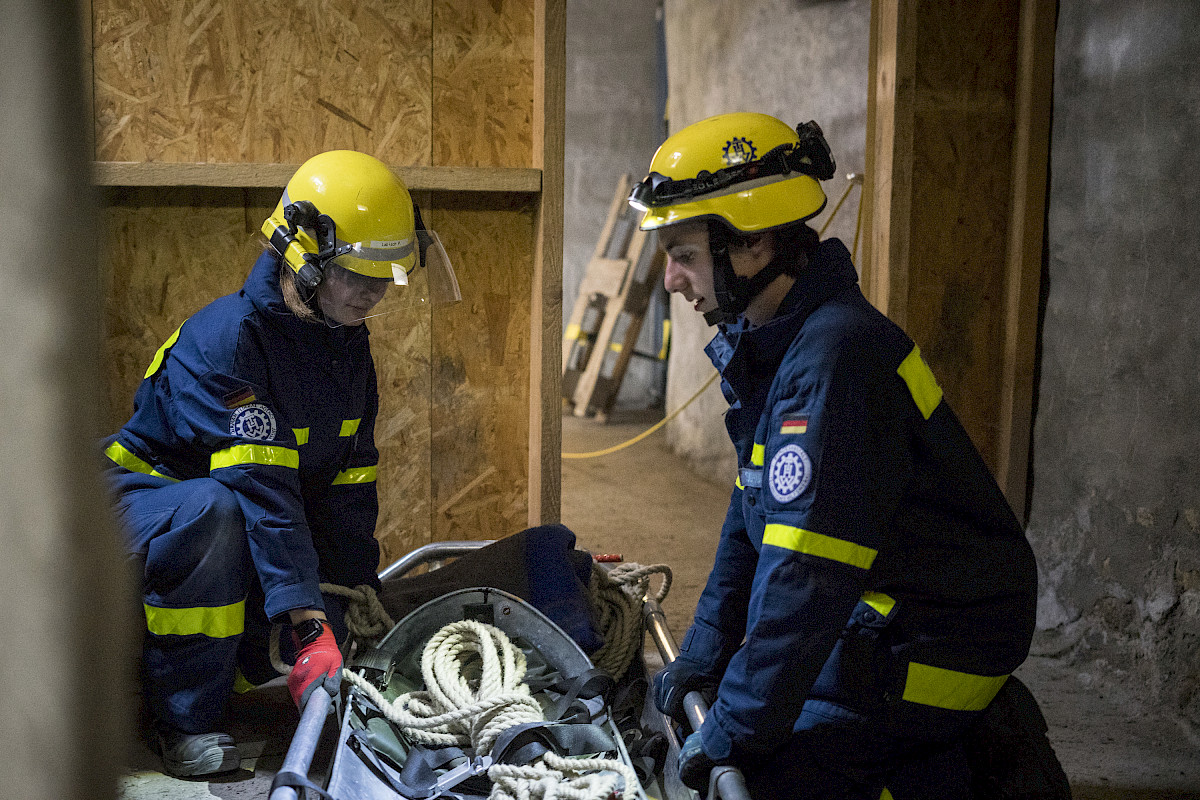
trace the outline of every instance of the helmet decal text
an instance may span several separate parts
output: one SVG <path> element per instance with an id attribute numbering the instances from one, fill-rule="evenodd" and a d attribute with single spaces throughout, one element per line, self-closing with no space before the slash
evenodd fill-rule
<path id="1" fill-rule="evenodd" d="M 754 160 L 756 156 L 756 149 L 752 141 L 747 138 L 735 136 L 724 144 L 722 158 L 727 165 L 739 164 Z"/>

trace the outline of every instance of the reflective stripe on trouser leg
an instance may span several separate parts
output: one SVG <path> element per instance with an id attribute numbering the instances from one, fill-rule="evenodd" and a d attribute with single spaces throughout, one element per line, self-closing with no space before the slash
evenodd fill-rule
<path id="1" fill-rule="evenodd" d="M 132 553 L 144 559 L 143 596 L 148 629 L 143 648 L 143 667 L 147 702 L 157 718 L 187 732 L 200 733 L 217 728 L 234 681 L 237 649 L 244 627 L 244 602 L 252 570 L 244 519 L 235 495 L 216 480 L 204 478 L 127 492 L 119 498 L 118 508 Z"/>

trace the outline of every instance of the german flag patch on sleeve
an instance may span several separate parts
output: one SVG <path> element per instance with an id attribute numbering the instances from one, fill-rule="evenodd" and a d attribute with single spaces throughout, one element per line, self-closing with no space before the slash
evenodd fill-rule
<path id="1" fill-rule="evenodd" d="M 780 435 L 787 435 L 802 434 L 806 433 L 808 426 L 808 415 L 804 414 L 789 414 L 783 416 L 780 429 Z"/>
<path id="2" fill-rule="evenodd" d="M 234 409 L 257 401 L 255 392 L 252 387 L 247 386 L 223 396 L 222 401 L 226 409 Z"/>

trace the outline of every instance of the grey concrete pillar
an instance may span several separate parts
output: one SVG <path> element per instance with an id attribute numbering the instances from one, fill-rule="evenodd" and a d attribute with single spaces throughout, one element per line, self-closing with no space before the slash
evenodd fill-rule
<path id="1" fill-rule="evenodd" d="M 5 796 L 28 798 L 101 798 L 114 796 L 116 776 L 123 759 L 129 692 L 126 587 L 111 514 L 99 488 L 96 419 L 100 403 L 97 215 L 90 180 L 80 29 L 70 7 L 39 0 L 4 0 L 0 36 L 0 288 L 0 604 L 4 608 L 0 640 L 0 782 Z"/>

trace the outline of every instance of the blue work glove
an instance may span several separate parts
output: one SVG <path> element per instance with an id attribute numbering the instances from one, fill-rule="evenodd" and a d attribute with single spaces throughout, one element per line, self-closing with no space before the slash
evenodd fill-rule
<path id="1" fill-rule="evenodd" d="M 696 731 L 687 736 L 681 748 L 678 758 L 678 766 L 681 783 L 702 794 L 708 791 L 711 770 L 718 764 L 703 751 L 700 731 Z"/>
<path id="2" fill-rule="evenodd" d="M 654 703 L 658 709 L 681 725 L 690 727 L 683 706 L 684 697 L 691 691 L 700 691 L 711 706 L 718 683 L 717 679 L 708 673 L 702 671 L 692 662 L 677 658 L 653 676 Z"/>

